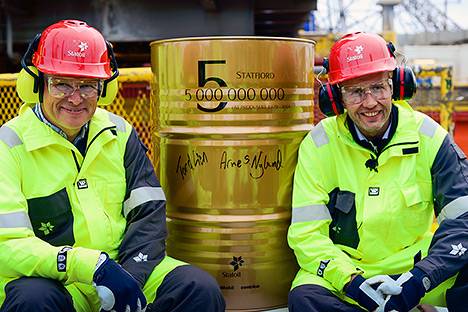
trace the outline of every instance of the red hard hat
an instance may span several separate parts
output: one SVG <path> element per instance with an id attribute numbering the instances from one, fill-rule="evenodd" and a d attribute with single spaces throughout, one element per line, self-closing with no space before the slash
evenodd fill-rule
<path id="1" fill-rule="evenodd" d="M 32 59 L 32 63 L 43 73 L 56 75 L 78 77 L 87 77 L 92 78 L 107 79 L 111 77 L 112 73 L 105 40 L 99 31 L 94 28 L 89 26 L 84 22 L 76 20 L 63 20 L 52 25 L 45 29 L 42 33 L 36 50 Z"/>
<path id="2" fill-rule="evenodd" d="M 358 32 L 345 35 L 332 46 L 329 57 L 329 70 L 328 68 L 329 81 L 332 85 L 340 82 L 366 75 L 386 71 L 393 71 L 396 66 L 396 61 L 394 57 L 390 52 L 384 39 L 376 34 Z"/>

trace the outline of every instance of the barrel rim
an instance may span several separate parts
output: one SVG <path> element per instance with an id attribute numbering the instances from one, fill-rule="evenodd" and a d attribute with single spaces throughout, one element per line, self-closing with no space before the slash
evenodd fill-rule
<path id="1" fill-rule="evenodd" d="M 178 42 L 189 41 L 213 41 L 234 40 L 258 40 L 281 41 L 289 41 L 307 43 L 315 45 L 316 41 L 310 39 L 289 37 L 281 37 L 259 36 L 204 36 L 200 37 L 187 37 L 175 38 L 156 40 L 151 42 L 150 46 L 163 44 L 166 43 Z"/>

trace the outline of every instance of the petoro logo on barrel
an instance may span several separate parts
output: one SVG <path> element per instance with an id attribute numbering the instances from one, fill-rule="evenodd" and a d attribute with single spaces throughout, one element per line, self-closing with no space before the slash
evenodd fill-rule
<path id="1" fill-rule="evenodd" d="M 196 100 L 198 109 L 204 112 L 218 112 L 225 108 L 229 101 L 239 102 L 248 101 L 253 101 L 256 103 L 263 101 L 282 101 L 285 97 L 285 90 L 282 88 L 272 88 L 268 87 L 256 88 L 246 88 L 228 87 L 226 81 L 219 77 L 206 75 L 207 65 L 225 65 L 227 60 L 198 60 L 198 89 L 185 89 L 185 101 L 189 101 Z M 266 80 L 275 78 L 275 72 L 251 72 L 237 71 L 235 79 Z M 206 107 L 206 102 L 218 102 L 217 106 L 213 107 Z M 218 86 L 212 87 L 206 87 L 210 81 Z"/>

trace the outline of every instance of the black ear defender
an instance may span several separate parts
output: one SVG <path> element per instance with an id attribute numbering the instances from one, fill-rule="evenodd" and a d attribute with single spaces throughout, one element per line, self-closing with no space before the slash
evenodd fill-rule
<path id="1" fill-rule="evenodd" d="M 330 117 L 344 113 L 344 106 L 341 101 L 341 94 L 339 89 L 336 85 L 332 85 L 327 83 L 320 86 L 319 91 L 319 107 L 321 111 L 325 116 Z"/>
<path id="2" fill-rule="evenodd" d="M 393 86 L 393 90 L 392 99 L 397 100 L 408 100 L 412 98 L 416 92 L 417 86 L 416 78 L 414 73 L 410 67 L 405 65 L 403 66 L 399 66 L 394 69 L 392 79 Z"/>
<path id="3" fill-rule="evenodd" d="M 333 85 L 329 83 L 325 83 L 320 86 L 319 91 L 319 107 L 321 111 L 325 116 L 330 117 L 344 113 L 344 106 L 341 101 L 341 93 L 337 85 Z M 329 71 L 329 60 L 324 57 L 322 66 L 324 67 L 326 73 L 330 72 Z"/>

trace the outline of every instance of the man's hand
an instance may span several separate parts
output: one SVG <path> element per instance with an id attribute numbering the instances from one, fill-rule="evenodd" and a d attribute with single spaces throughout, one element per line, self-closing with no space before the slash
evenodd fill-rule
<path id="1" fill-rule="evenodd" d="M 353 299 L 369 311 L 375 311 L 379 306 L 383 304 L 385 300 L 383 294 L 377 291 L 372 285 L 379 283 L 382 281 L 370 282 L 364 278 L 360 275 L 356 275 L 351 281 L 345 288 L 345 292 L 347 296 Z"/>
<path id="2" fill-rule="evenodd" d="M 377 291 L 385 296 L 385 301 L 383 304 L 379 304 L 378 312 L 382 311 L 394 311 L 404 312 L 409 311 L 417 306 L 422 298 L 430 287 L 430 281 L 426 274 L 421 270 L 417 268 L 413 268 L 411 271 L 400 275 L 385 276 L 377 276 L 370 279 L 382 282 L 377 289 Z M 396 291 L 398 287 L 402 288 L 400 292 Z M 386 279 L 390 276 L 390 280 Z"/>
<path id="3" fill-rule="evenodd" d="M 105 253 L 101 253 L 100 259 L 94 273 L 93 282 L 101 303 L 101 309 L 105 311 L 126 312 L 143 312 L 146 308 L 146 299 L 135 279 L 118 264 Z"/>

